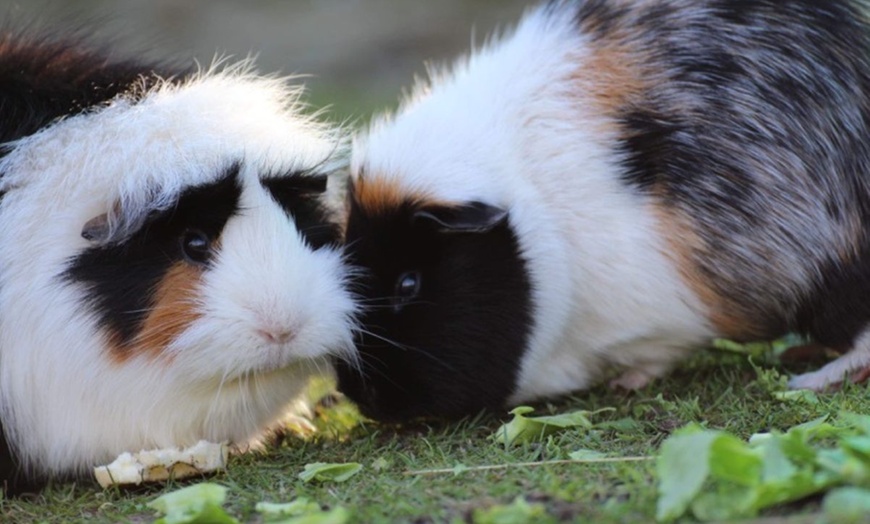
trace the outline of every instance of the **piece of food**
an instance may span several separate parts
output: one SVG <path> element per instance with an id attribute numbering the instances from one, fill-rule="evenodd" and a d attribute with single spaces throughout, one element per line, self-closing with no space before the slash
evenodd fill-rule
<path id="1" fill-rule="evenodd" d="M 213 443 L 203 440 L 192 446 L 184 449 L 172 448 L 143 451 L 136 453 L 124 452 L 111 464 L 95 467 L 94 473 L 99 484 L 104 488 L 114 485 L 138 485 L 144 482 L 156 482 L 193 476 L 224 469 L 227 463 L 228 447 L 226 443 Z"/>

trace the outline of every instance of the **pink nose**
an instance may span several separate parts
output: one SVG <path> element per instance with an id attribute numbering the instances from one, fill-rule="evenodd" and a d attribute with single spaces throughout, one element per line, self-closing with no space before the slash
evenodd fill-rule
<path id="1" fill-rule="evenodd" d="M 291 341 L 294 337 L 294 333 L 289 330 L 275 330 L 259 329 L 257 332 L 262 338 L 271 343 L 276 344 L 283 344 Z"/>

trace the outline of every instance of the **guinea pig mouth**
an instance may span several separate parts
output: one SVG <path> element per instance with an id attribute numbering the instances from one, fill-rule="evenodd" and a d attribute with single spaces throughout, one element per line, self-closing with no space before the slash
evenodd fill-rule
<path id="1" fill-rule="evenodd" d="M 288 351 L 284 350 L 277 354 L 270 355 L 251 367 L 247 372 L 258 375 L 266 375 L 274 373 L 278 373 L 293 368 L 298 368 L 305 365 L 309 359 L 305 358 L 297 358 L 288 354 Z"/>
<path id="2" fill-rule="evenodd" d="M 276 344 L 260 348 L 261 352 L 251 366 L 242 371 L 239 378 L 243 378 L 247 375 L 265 376 L 290 372 L 295 373 L 307 372 L 312 373 L 325 374 L 330 371 L 330 367 L 326 360 L 332 355 L 343 354 L 340 350 L 325 350 L 314 355 L 300 354 L 299 348 L 295 348 L 292 344 Z"/>
<path id="3" fill-rule="evenodd" d="M 260 387 L 264 381 L 282 380 L 299 375 L 300 369 L 296 366 L 297 362 L 291 362 L 280 366 L 276 365 L 258 365 L 229 377 L 223 379 L 221 387 L 248 387 L 252 384 L 256 387 Z"/>

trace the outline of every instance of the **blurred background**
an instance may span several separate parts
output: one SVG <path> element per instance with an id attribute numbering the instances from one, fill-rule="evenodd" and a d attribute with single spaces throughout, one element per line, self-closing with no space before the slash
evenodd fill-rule
<path id="1" fill-rule="evenodd" d="M 328 119 L 365 122 L 373 112 L 394 107 L 404 89 L 411 85 L 415 75 L 425 75 L 425 63 L 443 64 L 482 41 L 495 30 L 512 26 L 526 7 L 535 4 L 530 0 L 269 0 L 240 1 L 220 0 L 0 0 L 0 16 L 5 27 L 37 27 L 61 32 L 66 28 L 87 27 L 98 42 L 111 41 L 117 53 L 139 53 L 154 58 L 196 59 L 208 65 L 217 54 L 242 58 L 252 53 L 258 55 L 258 69 L 262 72 L 297 73 L 311 75 L 303 81 L 309 87 L 308 99 L 314 106 L 329 106 Z"/>

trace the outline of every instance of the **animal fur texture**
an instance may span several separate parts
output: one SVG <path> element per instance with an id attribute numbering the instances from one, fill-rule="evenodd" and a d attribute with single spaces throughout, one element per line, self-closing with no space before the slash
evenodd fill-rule
<path id="1" fill-rule="evenodd" d="M 78 474 L 125 451 L 191 445 L 200 440 L 245 442 L 281 416 L 316 371 L 327 371 L 328 355 L 352 356 L 351 325 L 355 306 L 344 284 L 345 272 L 334 218 L 321 193 L 342 157 L 341 133 L 304 114 L 299 89 L 283 78 L 258 76 L 249 63 L 192 71 L 130 61 L 118 61 L 71 40 L 10 37 L 0 42 L 0 115 L 5 145 L 0 165 L 0 417 L 10 452 L 2 478 L 22 481 Z M 10 472 L 13 461 L 21 471 Z"/>
<path id="2" fill-rule="evenodd" d="M 867 6 L 856 0 L 766 0 L 568 0 L 548 2 L 527 14 L 517 27 L 417 86 L 396 114 L 378 119 L 354 144 L 347 233 L 349 260 L 362 268 L 365 312 L 357 345 L 363 366 L 341 365 L 340 386 L 372 416 L 390 419 L 427 415 L 454 415 L 578 390 L 603 381 L 614 367 L 622 372 L 614 383 L 637 388 L 667 371 L 677 360 L 717 336 L 741 340 L 765 339 L 794 331 L 847 354 L 816 372 L 791 378 L 791 387 L 821 389 L 870 364 L 870 236 L 870 61 Z"/>

